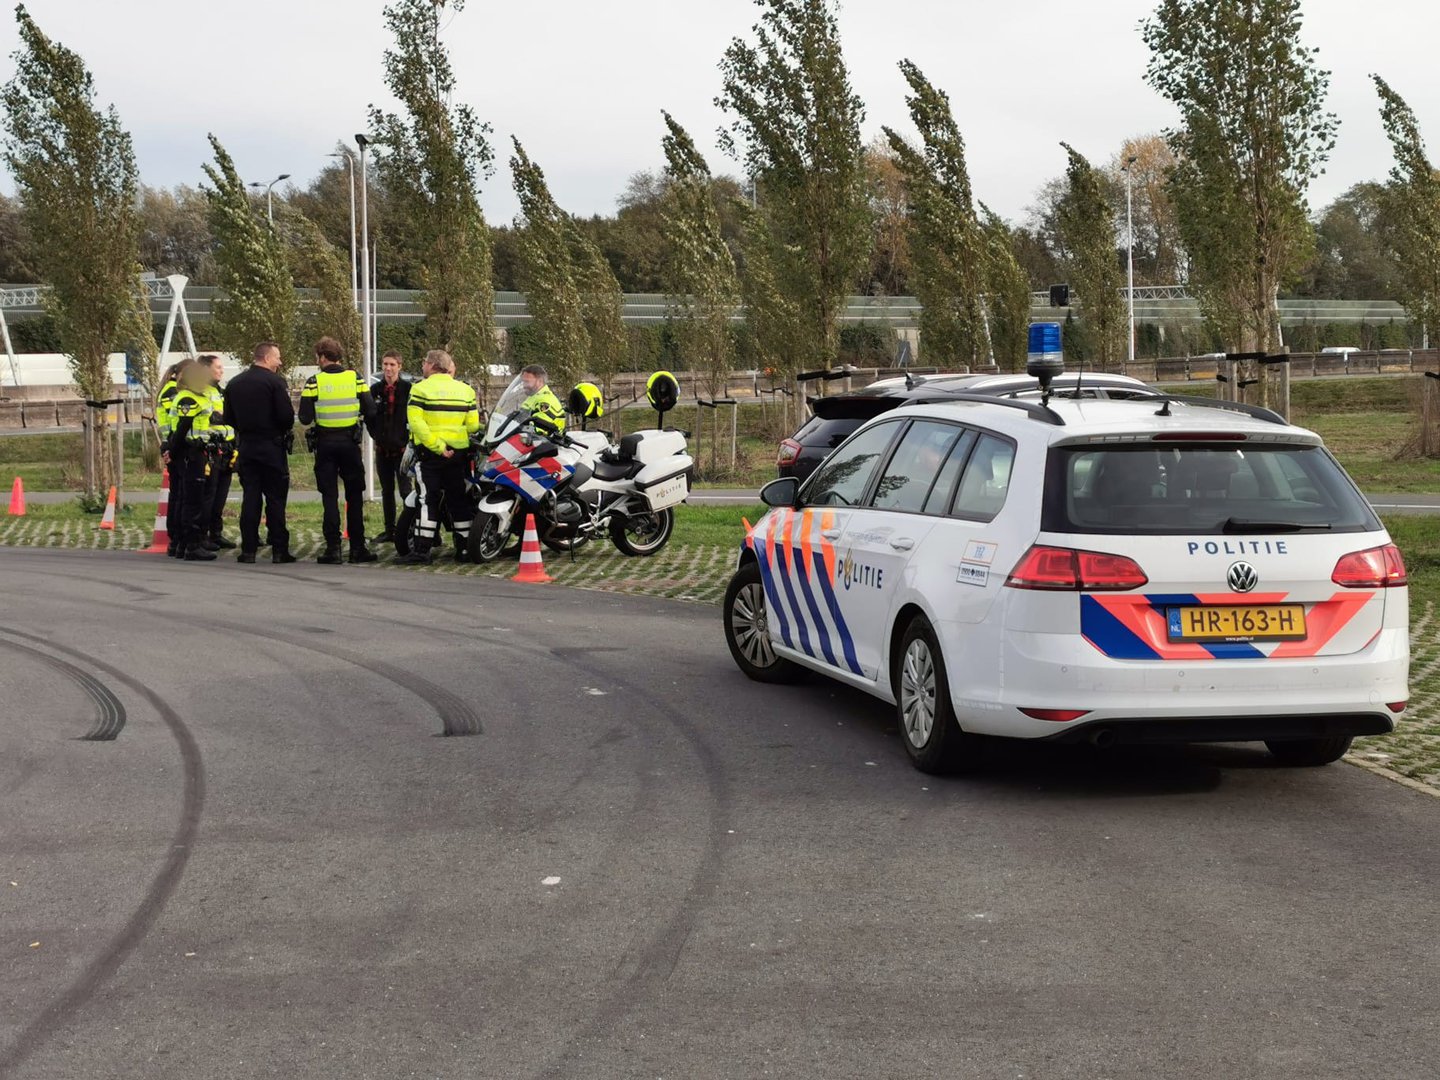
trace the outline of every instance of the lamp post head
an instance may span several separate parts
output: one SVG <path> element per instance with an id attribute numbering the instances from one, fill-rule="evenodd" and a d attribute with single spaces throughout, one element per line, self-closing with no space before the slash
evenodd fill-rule
<path id="1" fill-rule="evenodd" d="M 282 174 L 276 178 L 275 183 L 289 178 L 291 174 Z"/>
<path id="2" fill-rule="evenodd" d="M 364 151 L 371 140 L 364 133 L 357 133 L 354 138 L 362 152 Z"/>

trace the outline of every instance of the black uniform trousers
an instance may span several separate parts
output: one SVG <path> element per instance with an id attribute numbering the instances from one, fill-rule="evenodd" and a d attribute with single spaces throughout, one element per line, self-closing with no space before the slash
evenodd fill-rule
<path id="1" fill-rule="evenodd" d="M 419 500 L 423 507 L 420 522 L 418 541 L 421 551 L 429 551 L 435 542 L 440 527 L 448 510 L 451 525 L 455 532 L 457 548 L 462 547 L 469 533 L 473 515 L 466 483 L 468 464 L 465 451 L 458 451 L 449 458 L 421 449 Z"/>
<path id="2" fill-rule="evenodd" d="M 385 533 L 393 533 L 395 525 L 397 509 L 396 488 L 398 487 L 400 500 L 404 500 L 409 494 L 412 486 L 409 475 L 399 470 L 404 450 L 392 452 L 377 447 L 375 455 L 377 473 L 381 488 Z"/>
<path id="3" fill-rule="evenodd" d="M 212 538 L 221 537 L 223 530 L 223 515 L 232 483 L 232 473 L 228 461 L 231 451 L 227 446 L 222 455 L 212 462 L 211 473 L 206 485 L 205 506 L 202 516 L 207 535 Z"/>
<path id="4" fill-rule="evenodd" d="M 180 450 L 178 458 L 178 472 L 182 494 L 179 516 L 180 533 L 177 542 L 177 551 L 182 552 L 199 547 L 206 538 L 206 522 L 204 516 L 205 502 L 207 455 L 203 446 L 189 443 Z M 177 455 L 172 452 L 172 466 L 177 460 Z"/>
<path id="5" fill-rule="evenodd" d="M 184 477 L 184 459 L 180 451 L 172 451 L 167 467 L 170 483 L 167 507 L 166 526 L 170 552 L 183 551 L 181 540 L 185 484 Z"/>
<path id="6" fill-rule="evenodd" d="M 342 542 L 340 522 L 339 484 L 343 483 L 346 506 L 346 528 L 351 549 L 364 548 L 366 543 L 364 532 L 364 466 L 359 444 L 353 438 L 350 429 L 321 429 L 316 446 L 314 465 L 316 483 L 323 505 L 322 528 L 326 549 L 338 549 Z"/>
<path id="7" fill-rule="evenodd" d="M 237 467 L 243 494 L 239 522 L 241 551 L 253 555 L 259 548 L 259 526 L 263 508 L 267 531 L 267 541 L 277 553 L 289 551 L 289 535 L 286 523 L 286 508 L 290 483 L 287 457 L 278 440 L 251 441 L 242 437 Z"/>

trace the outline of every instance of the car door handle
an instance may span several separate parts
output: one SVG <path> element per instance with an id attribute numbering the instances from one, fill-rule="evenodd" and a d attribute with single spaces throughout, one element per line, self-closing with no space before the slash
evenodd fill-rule
<path id="1" fill-rule="evenodd" d="M 909 550 L 913 548 L 914 544 L 914 539 L 907 537 L 898 537 L 890 541 L 890 546 L 897 550 Z"/>
<path id="2" fill-rule="evenodd" d="M 841 535 L 842 530 L 836 529 L 823 529 L 821 533 L 822 538 L 828 540 L 837 540 Z"/>

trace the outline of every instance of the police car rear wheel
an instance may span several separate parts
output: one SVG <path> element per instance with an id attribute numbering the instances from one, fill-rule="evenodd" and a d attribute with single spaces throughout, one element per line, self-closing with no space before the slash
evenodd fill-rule
<path id="1" fill-rule="evenodd" d="M 674 513 L 672 507 L 657 512 L 616 518 L 611 525 L 611 538 L 618 550 L 627 556 L 644 557 L 654 555 L 668 543 L 674 528 Z"/>
<path id="2" fill-rule="evenodd" d="M 727 588 L 723 604 L 725 634 L 728 647 L 738 667 L 752 680 L 770 683 L 788 683 L 796 681 L 803 672 L 797 665 L 776 655 L 771 643 L 764 589 L 758 565 L 750 561 L 736 573 Z"/>
<path id="3" fill-rule="evenodd" d="M 1275 740 L 1266 742 L 1267 749 L 1282 765 L 1297 766 L 1323 766 L 1340 759 L 1350 748 L 1353 739 L 1348 736 L 1337 736 L 1292 740 Z"/>
<path id="4" fill-rule="evenodd" d="M 932 627 L 925 617 L 916 615 L 905 630 L 896 663 L 895 680 L 898 720 L 906 750 L 916 767 L 928 773 L 952 772 L 961 764 L 966 737 L 959 727 L 951 705 L 944 661 Z"/>

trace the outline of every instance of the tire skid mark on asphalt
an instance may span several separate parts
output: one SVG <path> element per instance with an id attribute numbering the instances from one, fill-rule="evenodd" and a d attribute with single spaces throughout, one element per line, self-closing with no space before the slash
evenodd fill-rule
<path id="1" fill-rule="evenodd" d="M 20 1029 L 7 1049 L 0 1049 L 0 1076 L 19 1066 L 53 1035 L 109 980 L 150 932 L 178 886 L 193 851 L 205 800 L 205 773 L 201 751 L 186 722 L 159 695 L 137 679 L 78 650 L 59 645 L 14 628 L 0 625 L 0 633 L 41 645 L 81 661 L 126 686 L 151 704 L 179 747 L 184 770 L 180 818 L 167 855 L 139 905 L 99 955 L 86 965 L 63 993 Z"/>
<path id="2" fill-rule="evenodd" d="M 126 714 L 123 703 L 102 681 L 80 667 L 35 648 L 0 638 L 0 644 L 33 657 L 77 684 L 95 703 L 99 714 L 94 726 L 87 734 L 78 737 L 82 741 L 114 741 L 125 726 Z"/>
<path id="3" fill-rule="evenodd" d="M 553 1061 L 536 1075 L 547 1078 L 570 1075 L 577 1064 L 576 1055 L 584 1043 L 613 1030 L 619 1021 L 642 1001 L 654 995 L 672 975 L 703 908 L 710 902 L 720 882 L 733 797 L 729 781 L 719 756 L 693 723 L 671 703 L 659 699 L 645 688 L 595 664 L 585 662 L 583 652 L 563 648 L 551 654 L 563 653 L 566 665 L 619 686 L 652 709 L 661 721 L 679 733 L 699 762 L 709 798 L 706 810 L 709 821 L 706 840 L 695 871 L 673 914 L 633 956 L 633 969 L 620 985 L 611 989 L 587 1021 L 572 1035 Z"/>
<path id="4" fill-rule="evenodd" d="M 403 687 L 429 705 L 438 715 L 442 723 L 441 735 L 447 737 L 477 735 L 484 731 L 479 717 L 470 706 L 442 687 L 383 661 L 369 661 L 334 647 L 317 645 L 296 634 L 288 634 L 281 628 L 268 624 L 262 629 L 210 617 L 201 619 L 167 612 L 166 619 L 204 629 L 219 628 L 276 641 L 317 653 L 363 669 Z M 128 610 L 134 605 L 96 600 L 96 604 Z M 72 573 L 67 576 L 108 584 L 105 579 Z"/>

